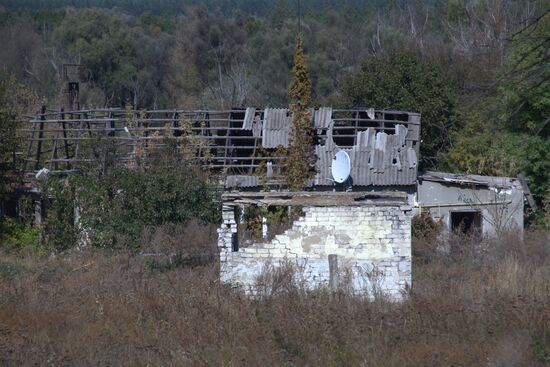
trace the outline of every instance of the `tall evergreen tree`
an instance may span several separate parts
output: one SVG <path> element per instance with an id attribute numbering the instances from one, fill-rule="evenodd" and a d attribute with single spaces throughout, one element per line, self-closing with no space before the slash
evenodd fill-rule
<path id="1" fill-rule="evenodd" d="M 292 79 L 289 86 L 290 108 L 292 115 L 292 122 L 289 146 L 285 162 L 286 170 L 286 182 L 290 191 L 299 191 L 305 188 L 309 179 L 313 177 L 316 158 L 313 143 L 313 131 L 311 114 L 307 109 L 311 99 L 311 83 L 306 62 L 301 34 L 298 34 L 296 41 L 296 46 L 294 58 L 294 65 L 292 71 Z"/>

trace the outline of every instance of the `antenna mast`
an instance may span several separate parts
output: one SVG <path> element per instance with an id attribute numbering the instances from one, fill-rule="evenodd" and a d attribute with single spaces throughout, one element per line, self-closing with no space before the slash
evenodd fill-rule
<path id="1" fill-rule="evenodd" d="M 298 33 L 301 34 L 301 0 L 298 0 Z"/>

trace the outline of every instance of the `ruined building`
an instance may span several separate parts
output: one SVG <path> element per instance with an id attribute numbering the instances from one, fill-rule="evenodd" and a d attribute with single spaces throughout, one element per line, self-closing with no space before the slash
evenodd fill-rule
<path id="1" fill-rule="evenodd" d="M 420 116 L 414 113 L 391 111 L 358 110 L 343 111 L 321 108 L 312 112 L 313 124 L 316 131 L 316 175 L 310 183 L 311 191 L 302 192 L 258 191 L 258 176 L 243 175 L 231 176 L 226 185 L 232 189 L 223 195 L 223 222 L 219 232 L 219 243 L 222 280 L 243 286 L 253 293 L 257 277 L 269 268 L 291 263 L 300 279 L 311 287 L 320 286 L 345 287 L 361 293 L 382 292 L 394 298 L 400 298 L 404 290 L 411 285 L 411 223 L 412 209 L 409 198 L 414 194 L 417 174 Z M 261 126 L 256 132 L 265 148 L 274 148 L 280 145 L 287 146 L 291 120 L 287 109 L 271 110 L 267 109 L 261 118 L 254 120 Z M 300 207 L 302 214 L 289 224 L 287 229 L 271 237 L 268 221 L 269 206 Z M 239 232 L 246 230 L 245 216 L 247 206 L 268 208 L 262 218 L 262 238 L 244 241 Z M 331 166 L 336 153 L 342 150 L 348 154 L 350 163 L 350 178 L 342 184 L 336 183 L 331 172 Z M 243 124 L 246 128 L 250 125 L 252 110 L 248 108 Z M 270 172 L 267 179 L 276 176 Z"/>
<path id="2" fill-rule="evenodd" d="M 304 192 L 290 192 L 284 189 L 281 165 L 283 159 L 278 148 L 288 146 L 291 122 L 290 110 L 275 108 L 250 108 L 225 111 L 194 111 L 172 110 L 134 111 L 117 109 L 54 111 L 44 109 L 29 121 L 25 131 L 28 141 L 24 171 L 33 177 L 51 173 L 72 173 L 90 164 L 146 165 L 156 149 L 166 144 L 168 138 L 182 143 L 197 164 L 212 172 L 224 189 L 222 200 L 223 222 L 218 230 L 221 279 L 252 293 L 256 292 L 257 278 L 267 270 L 291 264 L 300 279 L 310 286 L 345 287 L 359 293 L 373 294 L 379 291 L 399 300 L 411 283 L 411 217 L 421 210 L 427 210 L 450 229 L 480 228 L 488 235 L 511 223 L 522 227 L 524 186 L 512 179 L 456 176 L 431 172 L 418 176 L 420 133 L 420 114 L 410 112 L 364 109 L 339 110 L 323 107 L 310 110 L 315 135 L 316 173 Z M 349 165 L 345 181 L 336 181 L 332 169 L 333 161 L 339 152 L 345 152 Z M 109 147 L 109 154 L 90 148 L 99 145 Z M 495 211 L 502 214 L 499 223 L 489 215 Z"/>

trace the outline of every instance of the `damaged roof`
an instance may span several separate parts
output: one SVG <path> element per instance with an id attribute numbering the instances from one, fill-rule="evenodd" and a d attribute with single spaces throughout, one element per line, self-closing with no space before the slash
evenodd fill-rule
<path id="1" fill-rule="evenodd" d="M 322 186 L 332 186 L 334 183 L 331 172 L 331 164 L 337 152 L 342 150 L 348 153 L 351 161 L 351 170 L 350 177 L 354 186 L 386 186 L 415 185 L 417 175 L 420 129 L 420 114 L 400 111 L 380 111 L 372 108 L 343 110 L 337 110 L 330 107 L 321 107 L 316 109 L 310 109 L 311 122 L 315 132 L 314 139 L 319 143 L 314 146 L 317 157 L 315 177 L 311 184 Z M 231 118 L 236 129 L 239 125 L 238 119 L 242 118 L 241 129 L 261 141 L 261 148 L 274 149 L 280 146 L 288 148 L 291 133 L 292 113 L 288 108 L 270 108 L 260 109 L 249 107 L 239 117 L 235 115 Z M 259 187 L 259 180 L 250 169 L 248 173 L 226 175 L 225 187 Z M 277 161 L 265 157 L 272 168 L 267 176 L 270 183 L 277 175 Z M 234 140 L 229 142 L 232 147 L 238 148 L 242 141 Z"/>
<path id="2" fill-rule="evenodd" d="M 154 150 L 165 145 L 163 139 L 170 137 L 176 143 L 182 142 L 198 164 L 219 177 L 227 188 L 257 187 L 264 183 L 271 186 L 283 183 L 283 166 L 284 158 L 277 147 L 288 147 L 292 132 L 292 112 L 287 108 L 261 108 L 249 107 L 221 111 L 209 110 L 159 110 L 137 111 L 122 109 L 107 109 L 64 111 L 43 111 L 27 121 L 28 127 L 20 131 L 27 136 L 29 142 L 38 141 L 45 143 L 30 145 L 25 157 L 23 171 L 33 174 L 44 166 L 54 173 L 64 173 L 77 171 L 81 161 L 102 163 L 100 159 L 90 150 L 77 149 L 74 154 L 58 149 L 53 157 L 43 146 L 78 146 L 83 140 L 89 140 L 91 145 L 106 139 L 116 141 L 116 161 L 121 165 L 146 164 L 148 158 L 154 159 Z M 340 150 L 347 152 L 351 162 L 351 183 L 355 186 L 395 186 L 412 185 L 416 184 L 420 136 L 420 114 L 411 112 L 382 110 L 370 108 L 336 109 L 329 107 L 308 109 L 314 133 L 315 151 L 318 157 L 316 164 L 316 175 L 309 185 L 334 186 L 331 170 L 332 161 Z"/>
<path id="3" fill-rule="evenodd" d="M 516 178 L 493 176 L 458 174 L 428 171 L 419 175 L 419 180 L 431 181 L 432 182 L 438 182 L 461 185 L 470 185 L 491 187 L 504 188 L 522 188 L 520 180 Z"/>

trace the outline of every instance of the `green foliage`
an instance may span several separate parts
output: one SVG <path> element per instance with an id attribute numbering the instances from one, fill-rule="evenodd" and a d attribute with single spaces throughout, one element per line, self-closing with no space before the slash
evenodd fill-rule
<path id="1" fill-rule="evenodd" d="M 505 105 L 504 115 L 508 129 L 517 132 L 527 132 L 531 134 L 550 138 L 550 68 L 548 64 L 548 50 L 550 46 L 550 40 L 548 36 L 550 32 L 550 12 L 546 12 L 539 21 L 525 28 L 512 39 L 512 53 L 508 61 L 509 68 L 507 77 L 501 88 L 501 92 Z"/>
<path id="2" fill-rule="evenodd" d="M 541 333 L 539 334 L 535 334 L 531 335 L 531 345 L 533 352 L 538 360 L 540 362 L 546 365 L 550 363 L 550 335 Z"/>
<path id="3" fill-rule="evenodd" d="M 21 141 L 16 131 L 20 127 L 18 120 L 24 112 L 29 110 L 37 105 L 37 99 L 33 92 L 27 87 L 18 82 L 12 75 L 3 76 L 0 72 L 0 200 L 4 199 L 6 195 L 12 191 L 17 183 L 19 178 L 16 173 L 16 169 L 19 163 L 16 153 L 21 151 Z"/>
<path id="4" fill-rule="evenodd" d="M 294 59 L 294 65 L 292 71 L 292 80 L 289 86 L 290 105 L 290 109 L 292 113 L 292 125 L 288 148 L 284 162 L 286 184 L 291 191 L 299 191 L 305 188 L 309 179 L 313 177 L 316 158 L 314 150 L 313 137 L 312 117 L 307 109 L 309 105 L 311 97 L 311 82 L 309 78 L 303 47 L 301 35 L 298 35 L 296 39 L 296 49 Z"/>
<path id="5" fill-rule="evenodd" d="M 545 53 L 548 47 L 548 39 L 544 35 L 548 33 L 550 24 L 550 17 L 548 13 L 537 22 L 519 31 L 512 39 L 512 53 L 507 63 L 507 69 L 502 82 L 496 94 L 485 99 L 475 107 L 475 112 L 469 112 L 462 115 L 466 122 L 463 129 L 453 133 L 453 147 L 446 153 L 440 156 L 439 168 L 458 172 L 515 177 L 519 172 L 525 174 L 531 191 L 540 204 L 545 197 L 550 179 L 550 125 L 548 117 L 550 113 L 550 78 L 545 59 Z"/>
<path id="6" fill-rule="evenodd" d="M 469 122 L 463 130 L 454 135 L 454 145 L 450 151 L 440 156 L 439 168 L 447 170 L 475 174 L 516 177 L 519 173 L 525 174 L 530 190 L 539 203 L 546 194 L 550 177 L 550 140 L 539 136 L 533 136 L 526 133 L 519 133 L 509 132 L 503 129 L 497 130 L 491 128 L 478 122 Z"/>
<path id="7" fill-rule="evenodd" d="M 16 127 L 15 117 L 9 105 L 8 96 L 6 87 L 2 81 L 0 81 L 0 199 L 2 199 L 7 193 L 11 191 L 13 183 L 15 182 L 15 177 L 13 172 L 14 168 L 14 151 L 17 146 Z"/>
<path id="8" fill-rule="evenodd" d="M 16 152 L 20 152 L 20 140 L 17 133 L 19 126 L 18 120 L 24 112 L 31 108 L 36 107 L 37 103 L 36 97 L 30 89 L 20 83 L 11 75 L 4 76 L 0 73 L 0 201 L 4 198 L 6 194 L 12 191 L 18 179 L 15 170 L 19 163 L 17 159 Z"/>
<path id="9" fill-rule="evenodd" d="M 453 134 L 453 147 L 447 152 L 440 155 L 439 168 L 443 170 L 449 170 L 453 172 L 461 172 L 469 174 L 475 174 L 501 176 L 514 176 L 518 173 L 519 167 L 519 162 L 511 153 L 519 139 L 512 134 L 492 129 L 489 122 L 480 116 L 469 116 L 469 119 L 462 130 Z"/>
<path id="10" fill-rule="evenodd" d="M 451 85 L 443 76 L 438 66 L 422 58 L 412 51 L 404 50 L 394 50 L 387 54 L 383 54 L 367 60 L 362 66 L 360 71 L 347 76 L 343 81 L 342 90 L 342 103 L 346 106 L 365 106 L 380 109 L 396 109 L 422 113 L 421 144 L 421 160 L 424 167 L 433 167 L 438 154 L 448 149 L 450 145 L 450 135 L 458 126 L 455 114 L 455 98 Z"/>
<path id="11" fill-rule="evenodd" d="M 26 248 L 31 248 L 36 250 L 40 250 L 38 239 L 40 228 L 24 224 L 9 218 L 0 219 L 0 248 L 10 251 Z"/>
<path id="12" fill-rule="evenodd" d="M 56 31 L 57 39 L 68 51 L 70 55 L 79 59 L 84 68 L 83 76 L 90 88 L 98 88 L 102 96 L 103 101 L 93 101 L 98 104 L 124 106 L 129 100 L 135 107 L 154 104 L 155 95 L 151 92 L 159 90 L 162 79 L 164 61 L 167 57 L 168 37 L 159 26 L 153 26 L 144 19 L 145 24 L 140 24 L 138 19 L 118 16 L 98 9 L 90 9 L 66 17 Z"/>
<path id="13" fill-rule="evenodd" d="M 264 15 L 274 11 L 279 13 L 282 7 L 286 7 L 283 14 L 294 17 L 295 7 L 293 3 L 285 1 L 259 0 L 234 0 L 230 1 L 208 0 L 137 0 L 50 0 L 46 1 L 40 0 L 3 0 L 3 5 L 7 9 L 11 10 L 34 9 L 53 9 L 71 6 L 80 8 L 93 7 L 100 7 L 110 9 L 117 7 L 133 14 L 146 14 L 150 12 L 157 15 L 161 14 L 167 16 L 178 14 L 185 8 L 193 5 L 202 4 L 210 9 L 219 9 L 227 16 L 237 11 L 255 15 Z M 321 9 L 326 10 L 340 7 L 342 3 L 355 10 L 363 9 L 367 4 L 378 3 L 371 0 L 362 0 L 332 1 L 328 2 L 324 0 L 302 0 L 302 8 L 306 11 Z"/>
<path id="14" fill-rule="evenodd" d="M 118 170 L 99 177 L 87 175 L 76 175 L 64 182 L 52 178 L 48 184 L 48 192 L 52 198 L 49 203 L 49 213 L 46 228 L 48 243 L 58 250 L 74 246 L 77 240 L 103 247 L 126 246 L 133 248 L 139 248 L 138 240 L 145 226 L 154 226 L 169 223 L 182 223 L 194 217 L 204 222 L 216 223 L 219 219 L 218 205 L 214 191 L 200 175 L 191 171 L 185 172 L 172 169 L 152 169 L 147 171 Z M 76 228 L 73 224 L 75 220 L 73 207 L 75 201 L 78 205 L 79 220 Z"/>
<path id="15" fill-rule="evenodd" d="M 53 176 L 42 186 L 43 198 L 43 205 L 45 205 L 47 212 L 46 220 L 44 226 L 46 247 L 56 251 L 62 251 L 70 248 L 76 245 L 78 237 L 78 232 L 75 226 L 74 194 L 74 190 L 68 179 L 57 179 Z"/>

